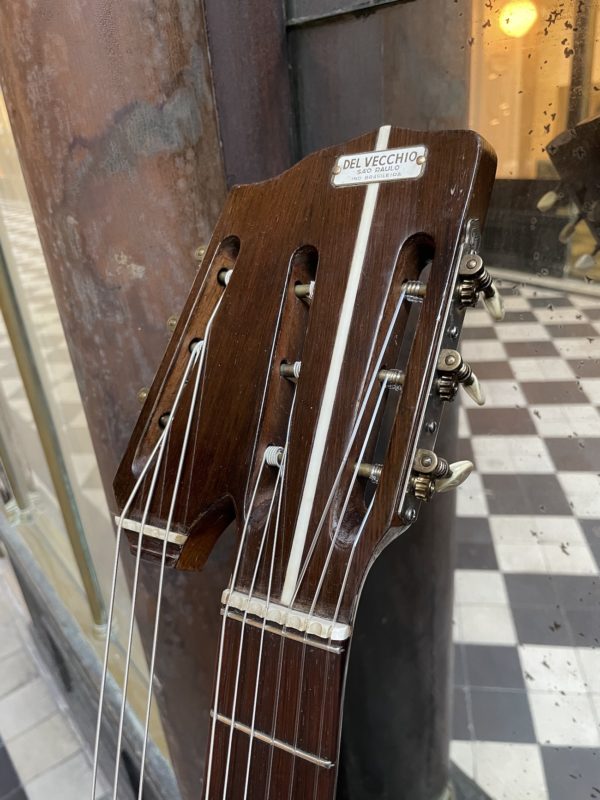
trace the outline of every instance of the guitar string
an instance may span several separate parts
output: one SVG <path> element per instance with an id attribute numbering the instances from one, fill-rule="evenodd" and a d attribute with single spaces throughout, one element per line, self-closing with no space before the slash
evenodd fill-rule
<path id="1" fill-rule="evenodd" d="M 138 535 L 137 548 L 132 589 L 131 606 L 123 682 L 123 687 L 117 737 L 113 791 L 113 800 L 117 800 L 117 796 L 120 773 L 120 756 L 122 743 L 125 713 L 127 701 L 128 685 L 135 621 L 135 612 L 140 571 L 143 539 L 144 531 L 150 511 L 158 478 L 162 466 L 162 461 L 166 448 L 170 443 L 170 433 L 174 427 L 171 422 L 168 434 L 163 441 L 163 445 L 159 454 L 146 501 Z M 205 348 L 197 345 L 192 351 L 188 364 L 192 363 L 196 366 Z M 191 369 L 185 372 L 178 393 L 178 400 L 187 385 Z M 174 410 L 171 408 L 167 423 L 174 419 Z M 191 405 L 188 414 L 188 422 L 193 413 L 193 408 Z M 165 459 L 165 469 L 169 459 Z M 165 532 L 165 538 L 169 535 Z"/>
<path id="2" fill-rule="evenodd" d="M 365 398 L 358 414 L 350 436 L 349 441 L 343 456 L 331 490 L 308 551 L 302 568 L 299 574 L 295 589 L 290 602 L 290 608 L 294 604 L 296 597 L 311 561 L 336 490 L 347 462 L 366 409 L 386 351 L 405 297 L 405 289 L 401 293 L 381 348 L 379 352 L 375 367 L 365 393 Z"/>
<path id="3" fill-rule="evenodd" d="M 375 494 L 371 500 L 366 513 L 354 539 L 342 582 L 335 611 L 332 620 L 332 628 L 336 624 L 341 607 L 350 570 L 355 553 L 374 504 L 375 498 Z M 319 735 L 316 755 L 321 757 L 324 725 L 325 718 L 324 713 L 325 703 L 322 703 L 320 716 L 319 731 Z M 319 772 L 315 771 L 313 795 L 313 800 L 317 800 Z M 323 673 L 326 677 L 329 669 L 330 651 L 325 651 L 325 665 Z M 332 639 L 331 634 L 328 638 L 328 645 L 331 645 Z"/>
<path id="4" fill-rule="evenodd" d="M 265 611 L 265 615 L 261 632 L 259 651 L 259 664 L 261 659 L 264 633 L 270 601 L 275 552 L 278 532 L 280 522 L 286 461 L 296 396 L 295 391 L 289 413 L 289 417 L 281 462 L 276 479 L 269 507 L 250 588 L 248 594 L 247 605 L 244 611 L 240 629 L 240 635 L 234 692 L 230 717 L 231 721 L 223 789 L 223 800 L 225 800 L 229 774 L 233 736 L 236 720 L 235 716 L 236 710 L 243 649 L 243 644 L 249 605 L 254 593 L 254 589 L 259 570 L 265 543 L 267 539 L 272 512 L 277 497 L 277 511 L 268 588 Z M 247 790 L 247 783 L 249 768 L 251 747 L 249 747 L 248 763 L 245 793 Z M 256 710 L 256 693 L 255 695 L 252 723 L 254 727 L 254 717 Z M 214 719 L 216 719 L 218 711 L 217 699 L 215 699 Z M 207 779 L 207 793 L 206 800 L 208 800 L 209 785 Z M 232 578 L 232 590 L 235 583 Z"/>
<path id="5" fill-rule="evenodd" d="M 235 730 L 236 715 L 240 673 L 248 611 L 248 605 L 243 612 L 240 628 L 236 673 L 230 716 L 231 722 L 228 743 L 223 786 L 223 800 L 226 798 L 234 730 Z M 281 490 L 281 470 L 278 469 L 272 497 L 270 503 L 252 577 L 247 601 L 249 605 L 252 598 L 269 529 L 276 498 Z"/>
<path id="6" fill-rule="evenodd" d="M 315 549 L 336 490 L 347 462 L 365 412 L 368 404 L 369 399 L 394 329 L 406 294 L 403 288 L 400 295 L 375 363 L 375 367 L 368 385 L 345 451 L 322 514 L 318 524 L 302 569 L 299 574 L 295 590 L 290 603 L 292 608 Z M 283 658 L 283 649 L 285 642 L 285 636 L 281 636 L 278 660 L 277 679 L 275 695 L 275 704 L 271 723 L 272 735 L 274 737 L 278 717 Z M 269 755 L 265 796 L 265 800 L 269 799 L 272 774 L 273 748 L 271 748 Z M 283 632 L 287 631 L 287 626 L 283 625 Z"/>
<path id="7" fill-rule="evenodd" d="M 123 523 L 129 511 L 157 456 L 160 458 L 176 412 L 187 377 L 196 360 L 197 356 L 193 353 L 188 362 L 173 404 L 172 412 L 166 424 L 150 454 L 125 504 L 118 521 L 115 541 L 114 558 L 107 623 L 107 629 L 99 696 L 93 759 L 91 798 L 95 799 L 99 762 L 99 749 L 103 716 L 105 690 L 107 677 L 111 640 L 112 635 L 120 550 L 123 532 Z"/>
<path id="8" fill-rule="evenodd" d="M 382 383 L 365 437 L 354 468 L 353 473 L 330 545 L 309 611 L 302 646 L 301 659 L 296 708 L 293 747 L 297 749 L 299 734 L 300 714 L 302 703 L 302 688 L 308 639 L 308 628 L 313 617 L 316 605 L 334 552 L 349 503 L 358 475 L 358 469 L 363 460 L 364 454 L 370 440 L 373 428 L 378 416 L 379 410 L 387 389 L 387 377 Z M 360 525 L 358 536 L 362 533 L 372 507 L 372 500 Z M 289 796 L 291 800 L 296 760 L 294 755 L 292 766 L 289 791 Z M 342 598 L 345 587 L 345 580 L 340 590 Z M 331 632 L 337 620 L 333 618 Z M 331 644 L 331 634 L 328 642 Z"/>
<path id="9" fill-rule="evenodd" d="M 262 458 L 254 488 L 252 493 L 248 510 L 245 515 L 244 526 L 241 534 L 235 562 L 229 585 L 229 594 L 222 612 L 223 618 L 221 629 L 215 684 L 215 694 L 213 716 L 210 735 L 206 774 L 206 792 L 204 800 L 209 800 L 210 784 L 214 751 L 215 737 L 217 718 L 218 696 L 219 696 L 223 657 L 225 627 L 230 606 L 230 598 L 236 581 L 249 524 L 262 476 L 266 463 L 266 449 Z"/>
<path id="10" fill-rule="evenodd" d="M 197 343 L 193 349 L 200 351 L 189 412 L 182 444 L 182 450 L 177 469 L 162 549 L 157 598 L 149 674 L 147 701 L 139 776 L 138 800 L 142 800 L 143 784 L 151 708 L 153 693 L 152 689 L 153 684 L 162 601 L 164 577 L 168 540 L 179 490 L 183 467 L 188 450 L 188 444 L 192 421 L 196 407 L 201 377 L 206 356 L 208 339 L 213 320 L 220 305 L 220 300 L 206 326 L 205 338 Z M 196 415 L 200 416 L 200 406 Z"/>
<path id="11" fill-rule="evenodd" d="M 272 548 L 271 561 L 266 599 L 265 614 L 261 627 L 258 660 L 250 730 L 246 771 L 243 800 L 247 800 L 255 728 L 258 699 L 258 694 L 262 661 L 262 656 L 269 609 L 271 600 L 272 583 L 277 545 L 281 516 L 282 505 L 285 483 L 285 474 L 287 467 L 287 448 L 284 452 L 280 469 L 283 473 L 278 501 L 277 513 Z"/>

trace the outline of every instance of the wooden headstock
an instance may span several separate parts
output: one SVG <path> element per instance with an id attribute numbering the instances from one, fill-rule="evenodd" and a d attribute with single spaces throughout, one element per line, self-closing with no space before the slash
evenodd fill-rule
<path id="1" fill-rule="evenodd" d="M 116 502 L 132 546 L 148 557 L 159 557 L 167 531 L 167 560 L 180 569 L 200 569 L 220 533 L 234 520 L 242 541 L 228 602 L 243 608 L 244 596 L 272 597 L 271 620 L 278 621 L 279 605 L 310 609 L 315 616 L 349 624 L 368 567 L 388 541 L 415 518 L 420 504 L 443 479 L 452 482 L 443 461 L 430 460 L 444 400 L 453 398 L 458 380 L 470 379 L 446 350 L 456 351 L 464 310 L 483 292 L 492 306 L 498 302 L 477 253 L 480 226 L 484 219 L 495 170 L 495 158 L 489 146 L 472 131 L 418 133 L 385 126 L 376 132 L 312 154 L 276 179 L 232 189 L 172 339 L 158 371 L 115 480 Z"/>

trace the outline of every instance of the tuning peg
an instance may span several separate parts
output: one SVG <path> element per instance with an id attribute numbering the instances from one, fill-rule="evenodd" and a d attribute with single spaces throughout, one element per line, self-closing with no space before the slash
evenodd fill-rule
<path id="1" fill-rule="evenodd" d="M 498 292 L 494 284 L 492 283 L 491 287 L 494 291 L 488 296 L 484 292 L 483 303 L 491 317 L 496 321 L 503 321 L 505 312 L 502 297 Z"/>
<path id="2" fill-rule="evenodd" d="M 504 317 L 504 308 L 502 299 L 491 276 L 485 267 L 482 259 L 477 253 L 468 253 L 463 258 L 459 270 L 459 274 L 461 279 L 457 289 L 457 295 L 460 307 L 471 307 L 476 305 L 479 295 L 483 294 L 484 305 L 494 320 L 501 321 Z"/>
<path id="3" fill-rule="evenodd" d="M 547 213 L 553 209 L 564 197 L 559 185 L 556 189 L 545 192 L 536 204 L 539 211 L 543 213 Z"/>
<path id="4" fill-rule="evenodd" d="M 596 263 L 595 257 L 600 250 L 600 245 L 597 245 L 592 252 L 583 254 L 577 258 L 574 264 L 574 268 L 576 271 L 585 272 L 595 267 Z"/>
<path id="5" fill-rule="evenodd" d="M 438 392 L 443 400 L 450 401 L 454 399 L 459 384 L 462 385 L 469 397 L 477 404 L 481 406 L 485 404 L 485 397 L 483 389 L 478 379 L 469 364 L 463 360 L 459 352 L 451 349 L 443 349 L 439 355 L 437 367 L 441 374 L 437 381 Z"/>
<path id="6" fill-rule="evenodd" d="M 575 218 L 571 220 L 563 227 L 558 236 L 559 241 L 563 244 L 567 244 L 570 239 L 573 235 L 577 226 L 581 220 L 585 218 L 585 213 L 579 213 Z"/>
<path id="7" fill-rule="evenodd" d="M 449 469 L 448 476 L 435 480 L 435 491 L 438 493 L 443 493 L 456 488 L 462 484 L 470 475 L 474 467 L 473 463 L 467 460 L 463 460 L 449 464 Z"/>
<path id="8" fill-rule="evenodd" d="M 457 487 L 465 481 L 473 469 L 473 464 L 468 461 L 461 461 L 450 464 L 444 459 L 438 456 L 432 451 L 420 448 L 416 453 L 413 465 L 413 473 L 410 483 L 410 488 L 417 499 L 424 501 L 429 500 L 435 492 L 445 492 Z"/>

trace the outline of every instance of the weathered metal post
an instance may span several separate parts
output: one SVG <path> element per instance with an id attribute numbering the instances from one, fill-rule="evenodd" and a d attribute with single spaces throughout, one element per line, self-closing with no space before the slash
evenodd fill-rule
<path id="1" fill-rule="evenodd" d="M 195 250 L 208 236 L 226 194 L 202 7 L 194 0 L 151 0 L 141 3 L 114 3 L 109 0 L 73 0 L 55 3 L 7 1 L 0 9 L 0 75 L 14 135 L 82 397 L 107 497 L 111 497 L 113 476 L 139 410 L 138 390 L 149 384 L 168 339 L 167 319 L 180 310 L 196 270 Z M 164 639 L 157 667 L 159 695 L 171 751 L 182 786 L 198 787 L 202 746 L 189 745 L 203 725 L 196 711 L 207 707 L 215 636 L 186 630 L 181 607 L 213 603 L 226 579 L 225 563 L 217 580 L 192 583 L 186 576 L 168 575 Z M 146 614 L 151 615 L 152 592 L 141 587 L 139 622 L 144 636 Z M 197 595 L 209 591 L 210 601 Z"/>

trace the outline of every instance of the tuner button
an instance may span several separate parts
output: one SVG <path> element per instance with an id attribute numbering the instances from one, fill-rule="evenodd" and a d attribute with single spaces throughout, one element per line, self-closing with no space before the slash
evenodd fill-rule
<path id="1" fill-rule="evenodd" d="M 483 299 L 484 304 L 491 317 L 496 321 L 502 321 L 504 318 L 504 304 L 502 298 L 495 285 L 492 280 L 492 282 L 489 288 L 490 294 L 484 294 Z"/>
<path id="2" fill-rule="evenodd" d="M 482 258 L 476 253 L 467 253 L 462 258 L 459 270 L 460 281 L 457 288 L 456 295 L 460 308 L 471 307 L 475 306 L 481 292 L 486 307 L 494 320 L 501 321 L 504 316 L 504 309 L 502 300 L 491 276 L 485 267 Z"/>
<path id="3" fill-rule="evenodd" d="M 558 237 L 559 241 L 563 244 L 567 244 L 573 235 L 578 224 L 584 218 L 584 214 L 580 213 L 573 219 L 568 222 L 563 228 L 560 232 Z"/>
<path id="4" fill-rule="evenodd" d="M 561 199 L 561 196 L 557 190 L 550 190 L 543 195 L 537 202 L 537 209 L 544 214 L 550 211 L 558 204 Z"/>
<path id="5" fill-rule="evenodd" d="M 485 405 L 485 394 L 479 380 L 473 372 L 472 377 L 470 382 L 464 382 L 462 385 L 466 393 L 477 405 L 481 406 Z"/>
<path id="6" fill-rule="evenodd" d="M 574 269 L 577 271 L 585 272 L 595 267 L 596 262 L 592 254 L 586 253 L 577 258 L 574 264 Z"/>
<path id="7" fill-rule="evenodd" d="M 448 475 L 435 481 L 435 491 L 439 493 L 443 493 L 456 488 L 462 484 L 470 475 L 474 467 L 472 462 L 465 460 L 452 463 L 449 466 L 449 471 Z"/>

